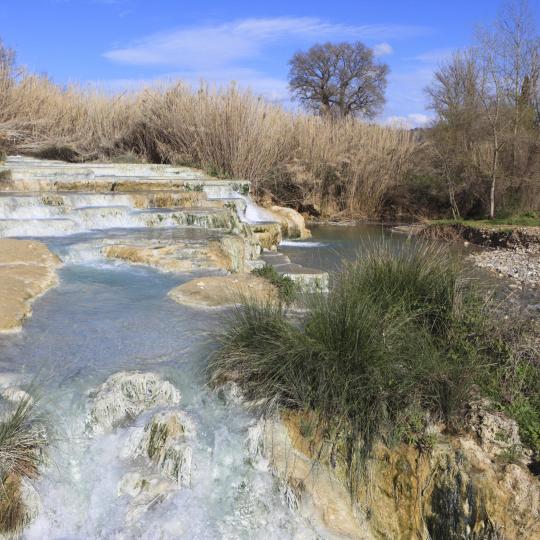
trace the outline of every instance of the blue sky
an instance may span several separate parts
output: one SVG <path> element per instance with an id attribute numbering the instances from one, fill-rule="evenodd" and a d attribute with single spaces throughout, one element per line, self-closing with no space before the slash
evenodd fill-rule
<path id="1" fill-rule="evenodd" d="M 468 44 L 477 24 L 487 23 L 495 17 L 498 7 L 497 0 L 448 0 L 308 1 L 274 0 L 257 3 L 247 0 L 225 2 L 214 0 L 185 1 L 163 0 L 0 0 L 0 37 L 18 53 L 19 62 L 34 71 L 46 73 L 59 83 L 75 82 L 104 84 L 109 89 L 120 90 L 156 80 L 180 78 L 196 86 L 201 79 L 220 85 L 232 80 L 272 100 L 288 104 L 287 61 L 295 51 L 307 48 L 317 41 L 360 40 L 375 48 L 379 58 L 389 64 L 391 69 L 385 110 L 380 121 L 399 117 L 414 125 L 422 124 L 428 116 L 423 89 L 430 81 L 434 68 L 454 49 Z M 531 0 L 534 9 L 539 0 Z"/>

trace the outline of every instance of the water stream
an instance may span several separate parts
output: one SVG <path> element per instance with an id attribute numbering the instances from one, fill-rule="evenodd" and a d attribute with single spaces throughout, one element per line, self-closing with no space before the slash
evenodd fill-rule
<path id="1" fill-rule="evenodd" d="M 171 288 L 192 276 L 173 276 L 146 269 L 104 264 L 67 265 L 60 272 L 61 284 L 36 303 L 33 316 L 19 335 L 0 337 L 1 371 L 22 373 L 27 381 L 34 381 L 44 395 L 42 405 L 50 412 L 56 440 L 52 447 L 51 464 L 35 486 L 45 506 L 39 518 L 26 532 L 26 538 L 149 538 L 295 538 L 308 531 L 291 512 L 267 468 L 249 459 L 246 448 L 247 429 L 256 419 L 238 407 L 224 403 L 206 387 L 205 368 L 212 346 L 210 333 L 220 323 L 219 316 L 180 306 L 165 296 Z M 133 464 L 120 456 L 134 427 L 143 425 L 155 411 L 140 416 L 132 426 L 91 438 L 84 433 L 85 410 L 88 404 L 87 392 L 115 372 L 135 369 L 159 373 L 175 384 L 182 393 L 181 408 L 191 416 L 197 429 L 192 487 L 180 489 L 173 497 L 151 510 L 134 523 L 126 521 L 129 499 L 117 495 L 117 487 L 122 476 L 133 468 Z"/>

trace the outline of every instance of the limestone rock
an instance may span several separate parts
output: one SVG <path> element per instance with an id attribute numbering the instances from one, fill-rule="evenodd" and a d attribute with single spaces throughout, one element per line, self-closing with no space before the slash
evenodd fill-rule
<path id="1" fill-rule="evenodd" d="M 302 215 L 294 209 L 276 206 L 271 206 L 268 210 L 280 224 L 281 226 L 283 237 L 290 238 L 296 238 L 305 239 L 311 237 L 311 232 L 306 228 L 305 221 Z"/>
<path id="2" fill-rule="evenodd" d="M 145 427 L 143 435 L 135 451 L 135 455 L 145 456 L 156 465 L 164 476 L 184 486 L 189 486 L 191 482 L 192 449 L 188 442 L 194 437 L 195 430 L 193 423 L 186 414 L 180 411 L 164 411 L 156 414 Z"/>
<path id="3" fill-rule="evenodd" d="M 171 383 L 152 373 L 135 372 L 118 372 L 109 378 L 89 396 L 93 398 L 93 404 L 88 414 L 87 423 L 89 430 L 95 432 L 105 432 L 126 421 L 137 416 L 144 411 L 159 406 L 166 406 L 178 404 L 181 397 L 180 393 Z"/>
<path id="4" fill-rule="evenodd" d="M 288 498 L 306 518 L 326 529 L 324 536 L 347 538 L 390 538 L 398 540 L 414 538 L 459 540 L 463 538 L 480 538 L 488 540 L 534 540 L 540 537 L 540 484 L 525 466 L 505 461 L 503 452 L 507 438 L 513 444 L 520 444 L 511 421 L 483 411 L 481 421 L 471 416 L 472 425 L 480 426 L 475 436 L 445 436 L 441 433 L 430 451 L 421 451 L 410 445 L 402 444 L 392 448 L 379 443 L 366 467 L 368 481 L 362 482 L 356 494 L 357 504 L 353 505 L 345 486 L 346 471 L 342 463 L 330 464 L 328 449 L 315 447 L 301 433 L 299 415 L 291 414 L 281 419 L 274 418 L 265 422 L 262 430 L 255 427 L 251 430 L 248 445 L 252 453 L 261 452 L 267 456 L 277 476 L 287 484 Z M 502 430 L 506 437 L 496 436 Z"/>
<path id="5" fill-rule="evenodd" d="M 197 278 L 187 282 L 171 290 L 168 295 L 178 303 L 190 306 L 211 308 L 232 306 L 239 303 L 245 298 L 266 302 L 277 298 L 277 291 L 266 279 L 250 274 L 238 274 L 238 275 Z"/>
<path id="6" fill-rule="evenodd" d="M 371 532 L 366 522 L 356 516 L 346 489 L 328 468 L 319 465 L 295 447 L 285 424 L 275 419 L 264 421 L 263 427 L 254 427 L 251 431 L 248 444 L 252 453 L 261 447 L 268 457 L 277 476 L 288 485 L 289 499 L 303 517 L 323 533 L 323 537 L 364 540 L 372 540 L 376 538 Z M 256 442 L 258 432 L 262 439 L 260 443 Z"/>
<path id="7" fill-rule="evenodd" d="M 31 304 L 39 296 L 58 283 L 56 269 L 61 264 L 59 259 L 49 251 L 45 245 L 39 242 L 24 240 L 0 239 L 0 296 L 3 300 L 0 304 L 0 332 L 15 331 L 20 330 L 23 320 L 32 314 Z"/>
<path id="8" fill-rule="evenodd" d="M 257 240 L 258 244 L 264 249 L 271 250 L 275 250 L 282 240 L 282 223 L 260 223 L 256 223 L 249 226 L 250 230 Z"/>
<path id="9" fill-rule="evenodd" d="M 486 403 L 476 403 L 471 406 L 468 421 L 469 427 L 476 436 L 483 451 L 487 454 L 494 457 L 511 454 L 524 458 L 525 463 L 529 461 L 531 453 L 526 451 L 521 443 L 518 424 L 514 420 L 509 418 L 502 414 L 489 411 Z"/>
<path id="10" fill-rule="evenodd" d="M 193 422 L 184 412 L 176 410 L 170 410 L 156 413 L 142 430 L 138 428 L 134 430 L 123 453 L 123 457 L 133 460 L 141 457 L 151 468 L 147 467 L 143 470 L 128 472 L 120 481 L 117 488 L 119 496 L 126 495 L 132 499 L 126 517 L 126 521 L 131 522 L 138 520 L 144 513 L 154 506 L 163 502 L 174 492 L 183 487 L 189 487 L 191 483 L 192 449 L 191 444 L 195 436 L 195 428 Z"/>
<path id="11" fill-rule="evenodd" d="M 162 241 L 128 242 L 120 244 L 114 244 L 104 247 L 102 252 L 106 257 L 121 260 L 125 262 L 150 266 L 162 271 L 182 273 L 202 269 L 226 270 L 232 272 L 244 272 L 246 261 L 256 258 L 260 252 L 260 246 L 249 239 L 233 234 L 225 234 L 218 238 L 211 238 L 205 241 Z"/>
<path id="12" fill-rule="evenodd" d="M 132 472 L 126 474 L 121 480 L 118 486 L 118 496 L 126 495 L 132 498 L 126 517 L 126 522 L 131 523 L 136 521 L 142 517 L 148 510 L 166 500 L 174 490 L 174 488 L 171 483 L 157 476 L 146 477 L 138 472 Z"/>
<path id="13" fill-rule="evenodd" d="M 8 387 L 1 390 L 0 396 L 4 399 L 15 404 L 18 404 L 24 401 L 26 404 L 31 406 L 34 402 L 33 398 L 25 391 L 17 387 Z"/>

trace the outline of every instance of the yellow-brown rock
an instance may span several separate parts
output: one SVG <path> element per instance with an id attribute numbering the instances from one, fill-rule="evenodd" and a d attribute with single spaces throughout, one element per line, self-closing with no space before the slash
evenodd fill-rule
<path id="1" fill-rule="evenodd" d="M 20 330 L 23 320 L 32 314 L 31 304 L 33 300 L 58 283 L 56 269 L 60 264 L 60 260 L 48 250 L 44 244 L 36 241 L 24 240 L 2 239 L 0 243 L 0 312 L 0 332 L 10 332 Z"/>
<path id="2" fill-rule="evenodd" d="M 273 215 L 276 221 L 280 223 L 283 237 L 288 238 L 293 238 L 306 239 L 311 237 L 311 232 L 306 227 L 304 218 L 300 213 L 293 209 L 285 207 L 273 206 L 265 210 L 269 211 Z"/>
<path id="3" fill-rule="evenodd" d="M 103 252 L 106 257 L 118 259 L 132 263 L 146 265 L 168 272 L 184 272 L 193 270 L 194 266 L 192 259 L 183 259 L 176 257 L 178 245 L 149 247 L 137 245 L 123 245 L 119 244 L 106 247 Z"/>
<path id="4" fill-rule="evenodd" d="M 145 265 L 164 271 L 181 273 L 199 269 L 218 269 L 230 272 L 244 272 L 246 260 L 254 258 L 258 253 L 255 246 L 249 243 L 249 239 L 245 239 L 237 235 L 225 235 L 218 239 L 196 243 L 187 241 L 157 242 L 114 244 L 105 247 L 102 251 L 106 257 L 122 260 L 131 263 Z"/>
<path id="5" fill-rule="evenodd" d="M 168 295 L 178 303 L 195 307 L 202 307 L 211 308 L 231 306 L 239 303 L 246 299 L 261 301 L 271 301 L 277 298 L 277 290 L 266 279 L 249 274 L 240 274 L 236 275 L 204 277 L 191 280 L 171 290 Z"/>
<path id="6" fill-rule="evenodd" d="M 324 537 L 337 538 L 414 540 L 475 538 L 515 540 L 535 540 L 540 538 L 540 482 L 523 465 L 511 462 L 490 449 L 472 433 L 456 437 L 438 434 L 432 448 L 421 450 L 411 445 L 401 444 L 391 448 L 379 443 L 367 464 L 365 479 L 361 482 L 353 504 L 346 488 L 346 473 L 342 460 L 328 458 L 331 454 L 330 446 L 314 433 L 307 438 L 302 435 L 302 414 L 289 412 L 278 419 L 265 420 L 262 431 L 263 449 L 278 477 L 286 481 L 297 500 L 298 510 L 311 522 L 325 529 Z"/>

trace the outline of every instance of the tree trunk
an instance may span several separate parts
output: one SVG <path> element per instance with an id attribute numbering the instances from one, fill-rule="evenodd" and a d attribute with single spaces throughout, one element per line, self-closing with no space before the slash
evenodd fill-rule
<path id="1" fill-rule="evenodd" d="M 496 179 L 498 163 L 498 159 L 499 149 L 497 133 L 494 128 L 494 141 L 493 156 L 491 176 L 490 199 L 490 207 L 489 218 L 494 220 L 495 216 L 495 199 Z"/>

